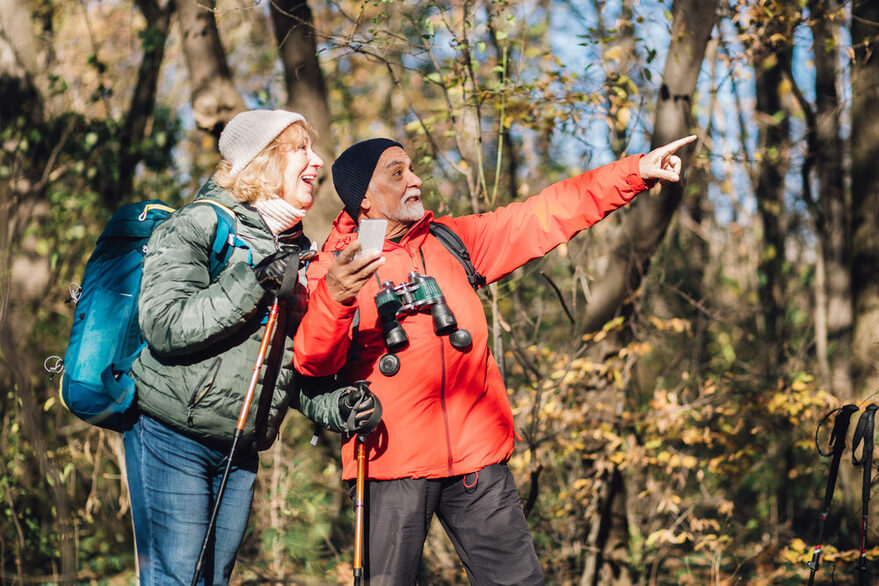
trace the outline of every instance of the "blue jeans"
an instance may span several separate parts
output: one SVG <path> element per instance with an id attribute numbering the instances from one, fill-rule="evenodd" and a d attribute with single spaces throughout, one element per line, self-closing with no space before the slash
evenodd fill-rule
<path id="1" fill-rule="evenodd" d="M 141 586 L 179 584 L 185 586 L 190 585 L 224 470 L 228 452 L 217 451 L 178 433 L 153 418 L 141 414 L 132 429 L 124 433 L 126 464 L 134 525 L 139 577 Z M 254 453 L 235 457 L 218 514 L 214 536 L 207 548 L 200 585 L 227 585 L 248 521 L 259 457 Z"/>

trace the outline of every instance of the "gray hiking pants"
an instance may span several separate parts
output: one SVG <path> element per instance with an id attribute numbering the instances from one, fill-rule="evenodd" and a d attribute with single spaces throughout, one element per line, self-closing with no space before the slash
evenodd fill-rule
<path id="1" fill-rule="evenodd" d="M 471 474 L 440 479 L 369 480 L 366 490 L 366 533 L 368 537 L 364 553 L 366 583 L 372 586 L 399 586 L 414 585 L 420 577 L 422 585 L 432 582 L 426 576 L 419 576 L 424 543 L 434 512 L 440 521 L 464 565 L 472 585 L 543 585 L 543 576 L 513 478 L 506 464 L 494 464 Z"/>

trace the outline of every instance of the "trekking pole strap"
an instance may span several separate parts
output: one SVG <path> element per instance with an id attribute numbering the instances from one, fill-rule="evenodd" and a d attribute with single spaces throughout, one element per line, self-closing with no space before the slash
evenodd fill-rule
<path id="1" fill-rule="evenodd" d="M 860 409 L 854 404 L 847 404 L 843 406 L 829 411 L 822 419 L 816 428 L 815 437 L 815 443 L 817 450 L 821 456 L 828 457 L 839 451 L 843 451 L 845 446 L 845 438 L 850 422 L 851 415 Z M 819 438 L 820 430 L 830 418 L 830 417 L 836 414 L 830 436 L 828 440 L 828 446 L 830 449 L 826 452 L 822 450 Z"/>
<path id="2" fill-rule="evenodd" d="M 808 584 L 813 586 L 816 573 L 819 567 L 823 545 L 824 531 L 825 525 L 829 515 L 841 458 L 845 448 L 847 432 L 850 424 L 851 415 L 860 409 L 853 404 L 848 404 L 827 413 L 816 428 L 815 439 L 817 451 L 824 457 L 832 456 L 827 479 L 822 511 L 820 515 L 817 539 L 812 558 L 807 564 L 810 569 Z M 828 442 L 830 449 L 826 454 L 822 449 L 819 440 L 819 433 L 821 428 L 835 413 L 836 415 Z"/>
<path id="3" fill-rule="evenodd" d="M 842 455 L 846 446 L 846 438 L 850 424 L 851 415 L 859 410 L 855 404 L 848 404 L 828 413 L 825 420 L 835 411 L 836 415 L 828 443 L 830 450 L 826 455 L 818 444 L 818 430 L 816 430 L 816 445 L 822 456 L 831 456 L 831 460 L 824 500 L 824 508 L 821 516 L 828 516 Z"/>
<path id="4" fill-rule="evenodd" d="M 867 532 L 869 512 L 869 503 L 871 487 L 872 461 L 874 439 L 873 438 L 875 418 L 875 413 L 879 406 L 870 403 L 860 417 L 854 433 L 852 448 L 852 461 L 855 466 L 863 466 L 862 495 L 862 511 L 860 545 L 860 553 L 858 565 L 859 584 L 868 584 L 868 569 L 866 556 L 867 548 Z M 861 458 L 857 457 L 855 453 L 859 445 L 862 445 Z"/>
<path id="5" fill-rule="evenodd" d="M 871 403 L 860 416 L 854 434 L 852 444 L 852 463 L 856 466 L 861 466 L 872 460 L 873 437 L 875 417 L 875 413 L 879 406 Z M 861 457 L 857 458 L 856 451 L 863 442 L 863 447 Z"/>

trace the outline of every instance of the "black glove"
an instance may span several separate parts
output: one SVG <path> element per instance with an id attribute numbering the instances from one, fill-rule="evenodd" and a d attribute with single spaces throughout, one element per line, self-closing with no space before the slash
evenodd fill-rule
<path id="1" fill-rule="evenodd" d="M 369 390 L 369 381 L 358 381 L 354 386 L 346 388 L 339 397 L 339 412 L 347 427 L 349 433 L 364 436 L 373 431 L 380 423 L 382 414 L 381 403 Z"/>
<path id="2" fill-rule="evenodd" d="M 296 245 L 284 246 L 278 251 L 262 259 L 253 269 L 256 277 L 262 287 L 268 292 L 282 298 L 287 297 L 291 294 L 298 279 L 299 259 L 300 248 Z"/>

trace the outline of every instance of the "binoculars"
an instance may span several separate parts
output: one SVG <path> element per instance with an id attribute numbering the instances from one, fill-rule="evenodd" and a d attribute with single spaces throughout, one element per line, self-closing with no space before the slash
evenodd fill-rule
<path id="1" fill-rule="evenodd" d="M 408 336 L 400 324 L 399 318 L 429 309 L 432 315 L 434 332 L 439 336 L 448 336 L 453 347 L 460 350 L 467 348 L 472 342 L 472 337 L 467 330 L 459 329 L 454 315 L 447 305 L 440 289 L 434 278 L 413 271 L 409 275 L 409 281 L 396 286 L 392 281 L 384 281 L 375 297 L 375 301 L 382 327 L 385 344 L 389 352 L 393 353 L 408 343 Z"/>

